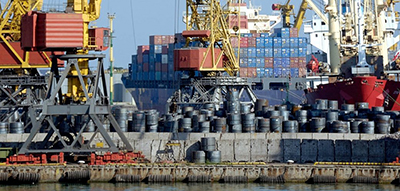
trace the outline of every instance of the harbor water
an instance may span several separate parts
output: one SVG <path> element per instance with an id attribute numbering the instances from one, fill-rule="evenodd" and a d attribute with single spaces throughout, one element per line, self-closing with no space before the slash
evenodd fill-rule
<path id="1" fill-rule="evenodd" d="M 298 184 L 264 184 L 250 183 L 246 184 L 216 183 L 181 183 L 159 184 L 148 184 L 140 183 L 136 184 L 120 183 L 115 184 L 111 183 L 102 183 L 80 184 L 50 184 L 42 183 L 35 185 L 0 185 L 0 191 L 21 190 L 39 191 L 46 190 L 69 191 L 73 190 L 86 191 L 135 191 L 139 190 L 154 191 L 185 191 L 189 190 L 193 191 L 214 190 L 218 190 L 223 191 L 227 190 L 232 191 L 255 191 L 268 190 L 272 191 L 276 190 L 285 191 L 290 191 L 295 190 L 300 191 L 323 190 L 341 190 L 364 191 L 389 191 L 400 190 L 399 186 L 387 184 L 382 185 L 360 184 L 306 184 L 302 183 Z"/>

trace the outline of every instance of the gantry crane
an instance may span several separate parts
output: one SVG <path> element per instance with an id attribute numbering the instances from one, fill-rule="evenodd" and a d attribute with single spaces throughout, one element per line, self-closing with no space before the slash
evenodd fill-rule
<path id="1" fill-rule="evenodd" d="M 107 48 L 109 33 L 108 28 L 89 28 L 90 22 L 99 19 L 101 0 L 67 0 L 66 12 L 48 13 L 41 12 L 42 0 L 9 0 L 6 4 L 0 6 L 1 11 L 0 40 L 6 50 L 1 50 L 0 67 L 4 72 L 10 71 L 17 76 L 12 83 L 5 84 L 6 80 L 0 77 L 0 87 L 8 97 L 0 102 L 0 107 L 6 107 L 5 103 L 9 103 L 7 107 L 14 104 L 15 110 L 23 109 L 25 116 L 25 130 L 31 133 L 20 149 L 19 154 L 50 153 L 68 153 L 69 157 L 101 151 L 119 152 L 120 148 L 116 145 L 107 132 L 105 123 L 109 122 L 111 127 L 115 130 L 127 151 L 133 151 L 132 147 L 121 130 L 115 119 L 111 114 L 107 91 L 103 62 L 104 54 L 92 54 L 88 51 L 101 51 Z M 91 120 L 95 125 L 95 133 L 88 137 L 84 137 L 83 133 Z M 38 75 L 34 71 L 38 68 L 50 68 L 48 79 Z M 100 134 L 105 146 L 99 148 L 94 146 L 93 139 Z M 18 87 L 25 87 L 23 90 L 9 91 L 3 89 L 13 83 Z M 89 60 L 97 60 L 97 71 L 89 71 Z M 62 92 L 61 86 L 68 82 L 68 92 Z M 36 90 L 38 86 L 45 86 L 44 91 L 39 94 Z M 48 132 L 45 137 L 37 136 L 40 131 Z M 4 64 L 4 60 L 8 56 L 14 59 L 7 59 L 8 64 Z M 60 71 L 58 63 L 62 63 L 64 69 Z M 61 30 L 67 37 L 58 35 Z M 37 57 L 42 58 L 41 62 L 37 63 Z M 47 35 L 53 36 L 47 39 L 42 37 Z M 21 96 L 25 99 L 16 99 L 17 95 Z M 47 24 L 55 21 L 57 25 Z M 67 35 L 73 33 L 72 37 Z"/>
<path id="2" fill-rule="evenodd" d="M 180 87 L 168 101 L 170 105 L 167 109 L 173 109 L 173 105 L 185 106 L 190 105 L 200 107 L 206 103 L 212 103 L 219 106 L 224 100 L 225 96 L 231 91 L 239 91 L 241 96 L 244 91 L 247 92 L 251 103 L 256 103 L 256 96 L 252 90 L 251 85 L 246 78 L 237 77 L 239 70 L 238 58 L 236 57 L 230 41 L 232 34 L 229 33 L 227 22 L 228 16 L 235 16 L 240 18 L 240 14 L 238 9 L 230 9 L 229 6 L 239 5 L 242 1 L 240 0 L 235 1 L 231 0 L 227 0 L 227 5 L 223 8 L 219 0 L 186 0 L 186 30 L 182 32 L 182 35 L 187 38 L 187 47 L 180 49 L 175 49 L 174 54 L 175 62 L 174 60 L 175 69 L 182 71 L 201 72 L 202 76 L 195 77 L 191 75 L 189 79 L 182 79 Z M 229 77 L 225 77 L 220 75 L 224 71 L 228 72 Z M 196 44 L 195 48 L 188 44 Z"/>

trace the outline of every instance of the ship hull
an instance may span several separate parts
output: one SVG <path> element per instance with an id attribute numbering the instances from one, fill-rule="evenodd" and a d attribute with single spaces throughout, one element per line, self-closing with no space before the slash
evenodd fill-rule
<path id="1" fill-rule="evenodd" d="M 400 82 L 384 80 L 379 79 L 374 76 L 362 76 L 358 77 L 354 77 L 348 80 L 332 83 L 327 84 L 319 85 L 317 89 L 313 90 L 307 90 L 306 95 L 308 103 L 312 104 L 315 103 L 315 100 L 320 99 L 337 100 L 340 107 L 343 104 L 354 104 L 358 102 L 367 102 L 370 108 L 375 107 L 379 107 L 383 106 L 386 110 L 399 111 L 400 107 L 399 92 Z"/>

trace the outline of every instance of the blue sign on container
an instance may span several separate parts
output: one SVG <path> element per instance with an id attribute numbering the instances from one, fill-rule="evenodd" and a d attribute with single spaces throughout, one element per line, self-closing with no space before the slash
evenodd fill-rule
<path id="1" fill-rule="evenodd" d="M 282 38 L 282 48 L 290 48 L 290 39 L 288 38 Z"/>
<path id="2" fill-rule="evenodd" d="M 247 48 L 248 52 L 248 57 L 251 58 L 255 58 L 256 56 L 256 48 L 255 47 L 253 48 L 252 46 L 251 48 Z"/>
<path id="3" fill-rule="evenodd" d="M 290 57 L 290 48 L 282 48 L 281 53 L 282 51 L 282 57 Z"/>
<path id="4" fill-rule="evenodd" d="M 265 56 L 265 48 L 256 48 L 256 57 L 260 58 L 264 58 Z"/>
<path id="5" fill-rule="evenodd" d="M 263 68 L 265 65 L 265 58 L 256 58 L 256 67 L 259 68 Z"/>
<path id="6" fill-rule="evenodd" d="M 274 61 L 274 68 L 279 68 L 277 67 L 281 68 L 282 66 L 282 58 L 276 58 L 275 56 Z"/>
<path id="7" fill-rule="evenodd" d="M 272 37 L 266 37 L 265 40 L 265 47 L 268 48 L 273 48 L 273 42 L 274 42 Z"/>
<path id="8" fill-rule="evenodd" d="M 273 49 L 274 48 L 265 48 L 265 57 L 273 57 L 274 52 Z"/>
<path id="9" fill-rule="evenodd" d="M 299 43 L 298 41 L 298 46 L 301 48 L 306 48 L 307 46 L 307 39 L 304 37 L 299 37 L 298 39 Z"/>
<path id="10" fill-rule="evenodd" d="M 290 57 L 299 57 L 299 48 L 290 48 Z"/>
<path id="11" fill-rule="evenodd" d="M 274 51 L 273 57 L 282 57 L 282 48 L 275 48 L 273 49 Z"/>
<path id="12" fill-rule="evenodd" d="M 273 40 L 273 47 L 276 48 L 281 48 L 282 46 L 282 38 L 280 37 L 274 37 Z"/>
<path id="13" fill-rule="evenodd" d="M 256 40 L 256 47 L 259 48 L 264 48 L 265 46 L 265 39 L 262 37 L 257 37 Z"/>
<path id="14" fill-rule="evenodd" d="M 295 37 L 291 37 L 293 38 L 290 38 L 290 47 L 293 48 L 298 48 L 299 46 L 299 38 Z"/>

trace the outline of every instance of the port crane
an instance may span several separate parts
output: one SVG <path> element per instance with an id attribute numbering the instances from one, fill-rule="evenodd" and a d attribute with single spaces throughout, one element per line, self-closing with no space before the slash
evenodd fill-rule
<path id="1" fill-rule="evenodd" d="M 1 110 L 6 109 L 16 112 L 23 111 L 20 118 L 25 120 L 25 131 L 30 133 L 20 150 L 19 154 L 65 153 L 71 156 L 87 155 L 98 151 L 111 152 L 119 152 L 120 148 L 115 144 L 108 133 L 104 124 L 108 123 L 114 129 L 122 143 L 122 147 L 128 151 L 134 151 L 111 113 L 106 87 L 106 83 L 103 62 L 104 54 L 93 54 L 88 51 L 101 51 L 106 50 L 108 45 L 109 29 L 105 28 L 89 28 L 90 22 L 97 20 L 100 15 L 101 0 L 67 0 L 66 12 L 60 13 L 49 13 L 41 12 L 43 0 L 8 0 L 6 4 L 0 6 L 1 15 L 0 20 L 0 42 L 6 50 L 0 50 L 11 54 L 0 58 L 0 67 L 2 74 L 12 73 L 12 75 L 2 75 L 0 81 L 3 98 L 0 103 Z M 65 23 L 59 28 L 52 28 L 54 32 L 64 32 L 65 36 L 55 35 L 52 42 L 43 39 L 43 35 L 53 35 L 49 29 L 54 25 L 45 25 L 52 22 Z M 83 132 L 90 122 L 95 123 L 95 132 L 89 137 L 83 136 Z M 38 74 L 37 68 L 49 68 L 50 72 L 47 78 Z M 105 145 L 101 147 L 94 146 L 93 141 L 98 134 Z M 89 71 L 89 60 L 97 60 L 97 71 Z M 72 32 L 74 40 L 66 42 L 63 38 Z M 64 83 L 68 84 L 68 92 L 63 92 L 61 88 Z M 38 136 L 38 132 L 46 132 L 46 136 Z M 3 120 L 13 114 L 8 114 Z"/>
<path id="2" fill-rule="evenodd" d="M 175 105 L 182 106 L 191 106 L 200 107 L 204 104 L 208 103 L 212 103 L 218 106 L 224 101 L 226 95 L 233 91 L 239 91 L 241 96 L 243 92 L 247 92 L 250 102 L 254 104 L 256 101 L 256 97 L 251 87 L 251 83 L 245 78 L 237 77 L 239 69 L 239 63 L 230 42 L 231 36 L 227 23 L 227 18 L 230 16 L 240 18 L 239 9 L 229 9 L 230 6 L 238 5 L 242 0 L 235 1 L 231 0 L 227 1 L 225 8 L 221 5 L 219 0 L 186 0 L 186 30 L 182 32 L 183 37 L 186 37 L 187 41 L 186 47 L 181 49 L 175 49 L 174 54 L 174 59 L 175 70 L 188 71 L 192 74 L 196 72 L 200 72 L 201 76 L 190 75 L 188 79 L 183 79 L 179 88 L 168 101 L 169 105 L 168 109 L 174 108 Z M 222 76 L 224 71 L 230 76 Z M 240 26 L 233 26 L 237 30 Z M 195 46 L 188 46 L 191 44 L 195 44 Z"/>

